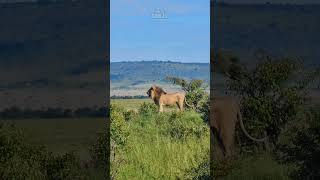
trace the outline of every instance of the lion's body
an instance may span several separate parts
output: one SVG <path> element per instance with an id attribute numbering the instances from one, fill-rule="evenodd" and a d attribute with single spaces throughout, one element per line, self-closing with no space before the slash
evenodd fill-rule
<path id="1" fill-rule="evenodd" d="M 210 118 L 210 128 L 212 133 L 216 135 L 220 146 L 225 157 L 230 157 L 232 154 L 232 150 L 234 145 L 234 141 L 236 124 L 238 121 L 242 130 L 248 138 L 254 141 L 260 142 L 264 142 L 267 138 L 265 137 L 261 139 L 257 139 L 249 135 L 245 128 L 243 123 L 239 104 L 233 98 L 229 97 L 216 97 L 211 101 Z"/>
<path id="2" fill-rule="evenodd" d="M 230 156 L 234 142 L 235 127 L 238 120 L 239 107 L 233 99 L 226 97 L 216 97 L 211 101 L 210 120 L 210 127 L 212 131 L 216 136 L 223 153 L 226 157 Z"/>
<path id="3" fill-rule="evenodd" d="M 163 106 L 166 105 L 172 105 L 176 104 L 180 110 L 181 111 L 185 110 L 184 109 L 185 93 L 183 92 L 167 93 L 161 89 L 162 88 L 156 86 L 152 86 L 148 91 L 147 93 L 149 96 L 159 108 L 159 112 L 163 112 Z"/>
<path id="4" fill-rule="evenodd" d="M 172 105 L 177 104 L 177 105 L 181 112 L 182 111 L 184 110 L 184 104 L 185 94 L 182 92 L 174 92 L 176 93 L 172 93 L 162 94 L 159 99 L 159 111 L 162 112 L 163 110 L 163 105 Z"/>

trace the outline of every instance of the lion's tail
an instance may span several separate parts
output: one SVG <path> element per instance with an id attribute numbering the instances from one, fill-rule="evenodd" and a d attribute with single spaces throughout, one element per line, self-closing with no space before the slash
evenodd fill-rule
<path id="1" fill-rule="evenodd" d="M 265 138 L 258 139 L 251 136 L 247 131 L 243 123 L 242 117 L 240 111 L 238 111 L 237 115 L 240 122 L 240 126 L 245 135 L 250 139 L 257 142 L 263 142 L 267 140 L 267 136 L 263 137 Z"/>
<path id="2" fill-rule="evenodd" d="M 184 99 L 186 106 L 188 106 L 190 108 L 194 109 L 195 107 L 196 106 L 190 105 L 187 101 L 185 96 Z"/>

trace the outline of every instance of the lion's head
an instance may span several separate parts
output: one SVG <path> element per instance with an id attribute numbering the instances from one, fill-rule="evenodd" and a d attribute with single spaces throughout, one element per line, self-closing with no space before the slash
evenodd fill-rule
<path id="1" fill-rule="evenodd" d="M 163 94 L 167 94 L 163 89 L 157 86 L 153 85 L 153 87 L 152 85 L 148 91 L 147 90 L 147 95 L 152 99 L 156 98 L 154 97 L 159 97 Z"/>

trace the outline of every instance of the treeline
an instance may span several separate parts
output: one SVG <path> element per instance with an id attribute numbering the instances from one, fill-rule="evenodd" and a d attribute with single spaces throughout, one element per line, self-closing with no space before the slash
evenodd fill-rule
<path id="1" fill-rule="evenodd" d="M 147 96 L 138 95 L 136 96 L 117 96 L 113 95 L 112 97 L 111 95 L 111 99 L 146 99 L 150 97 Z"/>
<path id="2" fill-rule="evenodd" d="M 62 118 L 83 117 L 107 117 L 108 112 L 108 108 L 104 107 L 89 107 L 79 108 L 74 110 L 70 109 L 56 108 L 50 108 L 38 110 L 27 109 L 23 109 L 18 107 L 10 107 L 0 111 L 0 119 L 20 119 L 41 118 L 47 119 L 54 118 Z"/>

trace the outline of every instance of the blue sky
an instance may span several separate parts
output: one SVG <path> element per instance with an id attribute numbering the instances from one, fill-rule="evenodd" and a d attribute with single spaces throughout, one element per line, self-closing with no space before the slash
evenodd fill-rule
<path id="1" fill-rule="evenodd" d="M 167 60 L 183 62 L 209 62 L 210 50 L 210 11 L 209 0 L 110 0 L 110 6 L 111 15 L 110 24 L 110 50 L 111 62 L 124 61 L 147 60 Z M 167 19 L 153 19 L 162 15 L 153 13 L 161 11 Z"/>
<path id="2" fill-rule="evenodd" d="M 319 0 L 217 0 L 219 3 L 219 1 L 230 3 L 238 3 L 236 4 L 241 3 L 265 3 L 267 2 L 279 4 L 279 3 L 283 3 L 300 4 L 319 4 L 320 2 Z"/>

